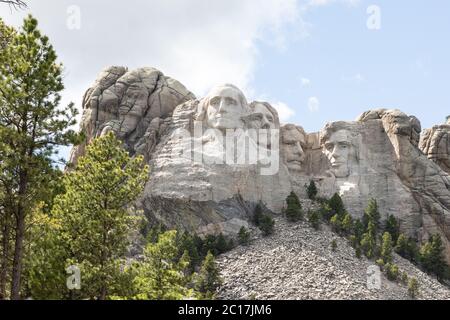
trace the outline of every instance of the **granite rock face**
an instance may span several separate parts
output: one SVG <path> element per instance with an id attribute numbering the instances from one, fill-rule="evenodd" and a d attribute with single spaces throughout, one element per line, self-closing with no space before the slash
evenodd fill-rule
<path id="1" fill-rule="evenodd" d="M 420 143 L 420 148 L 425 154 L 430 159 L 435 162 L 446 172 L 450 175 L 450 117 L 446 124 L 434 126 L 433 128 L 429 129 L 425 129 L 422 133 Z"/>
<path id="2" fill-rule="evenodd" d="M 126 148 L 133 154 L 137 152 L 148 153 L 155 144 L 155 134 L 164 123 L 163 119 L 170 118 L 176 106 L 188 100 L 196 98 L 180 82 L 164 75 L 159 71 L 153 68 L 141 68 L 129 71 L 126 67 L 112 66 L 103 70 L 99 75 L 93 86 L 88 89 L 84 95 L 82 105 L 83 111 L 80 129 L 84 131 L 86 136 L 86 141 L 72 150 L 70 162 L 76 163 L 77 158 L 84 153 L 85 146 L 92 139 L 113 130 L 119 138 L 124 141 Z"/>
<path id="3" fill-rule="evenodd" d="M 306 199 L 305 185 L 312 179 L 317 183 L 321 196 L 329 197 L 336 192 L 341 195 L 350 214 L 360 218 L 370 198 L 377 199 L 383 219 L 391 214 L 400 219 L 402 231 L 422 242 L 433 233 L 442 234 L 450 262 L 450 183 L 448 166 L 450 124 L 434 127 L 421 133 L 420 121 L 397 110 L 381 109 L 364 112 L 356 121 L 329 122 L 320 132 L 308 133 L 301 127 L 293 124 L 280 125 L 278 114 L 269 103 L 260 101 L 248 102 L 243 92 L 231 84 L 215 86 L 205 97 L 197 99 L 179 82 L 152 68 L 142 68 L 130 71 L 122 67 L 112 67 L 103 71 L 83 99 L 83 115 L 81 127 L 86 133 L 86 143 L 72 149 L 72 163 L 83 153 L 87 142 L 109 131 L 114 131 L 132 155 L 142 154 L 151 167 L 150 176 L 138 204 L 148 216 L 161 221 L 170 226 L 176 226 L 203 234 L 222 232 L 234 236 L 241 226 L 248 226 L 255 204 L 262 203 L 265 210 L 278 214 L 282 212 L 287 195 L 293 190 L 302 199 Z"/>

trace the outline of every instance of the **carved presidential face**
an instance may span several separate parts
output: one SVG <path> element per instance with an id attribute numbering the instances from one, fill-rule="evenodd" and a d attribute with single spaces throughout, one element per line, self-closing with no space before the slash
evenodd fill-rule
<path id="1" fill-rule="evenodd" d="M 305 145 L 305 135 L 295 126 L 288 125 L 281 128 L 282 150 L 283 157 L 287 166 L 290 171 L 299 171 L 302 169 L 305 158 L 305 154 L 302 145 Z"/>
<path id="2" fill-rule="evenodd" d="M 335 176 L 341 178 L 350 176 L 350 163 L 349 163 L 352 152 L 352 145 L 350 142 L 350 133 L 346 130 L 339 130 L 331 135 L 329 139 L 324 143 L 324 151 L 329 160 L 331 164 L 332 170 L 334 172 Z"/>
<path id="3" fill-rule="evenodd" d="M 208 95 L 207 112 L 207 123 L 211 128 L 220 129 L 228 129 L 243 128 L 243 122 L 241 118 L 246 112 L 247 106 L 243 104 L 244 98 L 239 90 L 230 86 L 220 86 L 213 89 Z"/>
<path id="4" fill-rule="evenodd" d="M 274 116 L 270 110 L 262 103 L 256 103 L 253 108 L 253 112 L 258 116 L 258 128 L 263 129 L 275 129 L 279 127 L 279 123 L 277 124 Z"/>

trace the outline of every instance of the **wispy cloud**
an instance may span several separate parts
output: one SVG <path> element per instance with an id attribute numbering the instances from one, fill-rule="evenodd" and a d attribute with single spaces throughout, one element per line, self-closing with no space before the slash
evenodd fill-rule
<path id="1" fill-rule="evenodd" d="M 285 123 L 291 118 L 295 115 L 295 111 L 286 104 L 282 102 L 276 102 L 271 104 L 278 112 L 279 117 L 281 122 L 284 123 Z"/>
<path id="2" fill-rule="evenodd" d="M 307 105 L 310 112 L 318 112 L 320 107 L 320 103 L 318 98 L 314 96 L 308 99 L 308 101 Z"/>
<path id="3" fill-rule="evenodd" d="M 311 84 L 311 80 L 308 78 L 304 78 L 303 76 L 300 80 L 301 85 L 302 87 L 306 87 L 310 85 Z"/>

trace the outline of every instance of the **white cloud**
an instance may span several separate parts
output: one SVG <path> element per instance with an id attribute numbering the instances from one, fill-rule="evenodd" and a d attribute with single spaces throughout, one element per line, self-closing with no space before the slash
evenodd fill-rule
<path id="1" fill-rule="evenodd" d="M 359 84 L 365 81 L 366 80 L 364 76 L 360 73 L 356 73 L 356 74 L 349 76 L 342 76 L 342 81 L 353 82 Z"/>
<path id="2" fill-rule="evenodd" d="M 215 1 L 194 0 L 148 1 L 131 0 L 127 1 L 91 0 L 42 0 L 29 2 L 29 10 L 11 13 L 8 6 L 0 6 L 0 14 L 8 23 L 21 24 L 22 17 L 30 12 L 39 20 L 41 29 L 49 36 L 67 70 L 66 87 L 70 88 L 81 85 L 86 88 L 91 84 L 100 70 L 109 65 L 123 65 L 133 68 L 143 66 L 153 66 L 180 81 L 196 94 L 202 96 L 215 84 L 229 82 L 241 87 L 245 91 L 251 91 L 251 82 L 258 56 L 258 42 L 262 41 L 281 49 L 286 47 L 286 34 L 287 26 L 295 25 L 302 28 L 296 0 L 237 0 Z M 68 30 L 67 25 L 67 8 L 74 5 L 78 6 L 81 14 L 81 28 L 77 30 Z M 77 95 L 81 101 L 82 91 L 70 95 Z"/>
<path id="3" fill-rule="evenodd" d="M 301 78 L 300 83 L 301 81 L 301 86 L 304 87 L 309 86 L 311 83 L 310 79 L 306 78 Z"/>
<path id="4" fill-rule="evenodd" d="M 310 97 L 308 100 L 308 108 L 310 112 L 315 112 L 319 111 L 320 105 L 319 99 L 316 97 Z"/>
<path id="5" fill-rule="evenodd" d="M 354 7 L 360 4 L 361 2 L 361 0 L 310 0 L 307 5 L 309 7 L 325 6 L 334 3 L 342 3 L 352 7 Z"/>
<path id="6" fill-rule="evenodd" d="M 276 102 L 271 104 L 278 112 L 278 113 L 280 120 L 282 123 L 286 123 L 289 119 L 295 115 L 295 111 L 283 102 Z"/>

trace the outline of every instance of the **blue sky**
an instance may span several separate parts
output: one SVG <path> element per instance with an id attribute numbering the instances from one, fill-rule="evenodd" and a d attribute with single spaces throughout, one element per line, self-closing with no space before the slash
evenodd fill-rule
<path id="1" fill-rule="evenodd" d="M 443 122 L 445 116 L 450 115 L 450 18 L 450 1 L 390 1 L 362 1 L 357 7 L 349 7 L 336 4 L 318 7 L 308 13 L 305 18 L 312 25 L 309 31 L 309 37 L 289 44 L 289 49 L 282 51 L 267 47 L 262 50 L 261 61 L 255 73 L 255 87 L 262 92 L 269 92 L 295 110 L 295 114 L 290 120 L 302 125 L 308 131 L 318 130 L 326 121 L 341 119 L 346 120 L 353 119 L 367 109 L 379 107 L 396 108 L 419 117 L 424 128 Z M 366 26 L 367 15 L 366 11 L 368 4 L 377 3 L 381 10 L 381 30 L 369 30 Z M 311 113 L 307 107 L 308 97 L 317 97 L 319 104 L 319 110 Z M 309 79 L 309 85 L 301 85 L 301 78 Z"/>
<path id="2" fill-rule="evenodd" d="M 225 1 L 183 0 L 113 2 L 104 0 L 30 0 L 29 10 L 15 12 L 4 5 L 0 5 L 0 15 L 6 22 L 18 26 L 25 14 L 31 13 L 38 18 L 42 30 L 49 36 L 66 68 L 64 102 L 73 101 L 80 107 L 82 95 L 103 67 L 114 64 L 133 67 L 152 66 L 179 80 L 200 97 L 218 83 L 231 82 L 241 87 L 249 99 L 266 99 L 278 108 L 283 120 L 301 125 L 309 132 L 320 130 L 328 120 L 352 120 L 365 110 L 378 107 L 397 108 L 420 119 L 424 128 L 441 123 L 450 112 L 450 40 L 450 1 L 442 0 L 419 1 L 389 0 L 231 0 Z M 380 30 L 372 30 L 367 27 L 367 7 L 375 4 L 380 10 Z M 79 11 L 79 28 L 69 28 L 67 20 L 74 16 L 73 4 Z"/>

